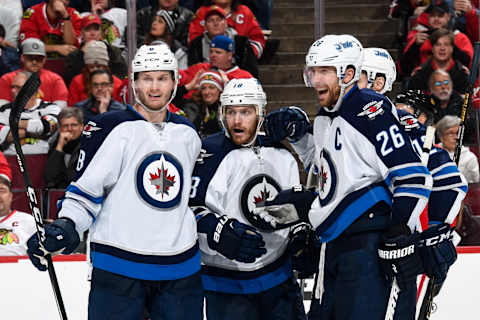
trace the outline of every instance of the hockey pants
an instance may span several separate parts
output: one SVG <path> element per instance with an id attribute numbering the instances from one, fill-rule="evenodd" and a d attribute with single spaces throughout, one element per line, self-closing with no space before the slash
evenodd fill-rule
<path id="1" fill-rule="evenodd" d="M 198 273 L 182 279 L 161 281 L 150 281 L 133 279 L 94 268 L 92 273 L 91 290 L 89 295 L 88 320 L 138 320 L 143 319 L 145 308 L 150 310 L 150 320 L 203 320 L 203 291 L 200 274 Z"/>
<path id="2" fill-rule="evenodd" d="M 318 299 L 313 299 L 308 316 L 308 320 L 384 320 L 392 282 L 387 281 L 379 266 L 377 250 L 381 239 L 381 232 L 370 231 L 351 235 L 343 235 L 327 244 L 325 256 L 324 279 L 323 283 L 324 289 L 321 304 Z M 401 291 L 396 307 L 394 320 L 413 320 L 415 316 L 416 285 L 412 282 L 412 290 L 405 290 Z M 315 297 L 315 291 L 319 285 L 316 281 L 312 297 Z"/>
<path id="3" fill-rule="evenodd" d="M 207 320 L 299 320 L 306 319 L 305 312 L 299 286 L 294 278 L 289 278 L 284 282 L 277 286 L 263 292 L 252 294 L 231 294 L 219 292 L 205 291 L 206 299 Z"/>

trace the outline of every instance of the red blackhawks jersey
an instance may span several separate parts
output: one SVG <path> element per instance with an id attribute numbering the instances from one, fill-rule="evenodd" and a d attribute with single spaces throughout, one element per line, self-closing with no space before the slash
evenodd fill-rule
<path id="1" fill-rule="evenodd" d="M 46 7 L 47 5 L 45 1 L 41 3 L 33 6 L 25 11 L 21 23 L 19 37 L 21 42 L 28 38 L 37 38 L 42 40 L 47 45 L 64 44 L 63 40 L 64 22 L 59 20 L 55 21 L 50 21 L 47 16 Z M 82 20 L 79 14 L 75 9 L 68 7 L 67 10 L 70 16 L 73 27 L 75 32 L 77 40 L 81 31 Z M 78 45 L 78 39 L 77 41 L 77 47 Z"/>
<path id="2" fill-rule="evenodd" d="M 13 210 L 10 214 L 4 217 L 0 218 L 0 256 L 5 256 L 26 255 L 26 243 L 31 236 L 36 232 L 36 227 L 34 219 L 32 215 L 19 211 Z"/>
<path id="3" fill-rule="evenodd" d="M 247 36 L 257 57 L 260 58 L 263 52 L 263 48 L 265 47 L 265 39 L 262 31 L 252 11 L 246 5 L 238 5 L 237 10 L 233 13 L 227 14 L 227 21 L 228 25 L 236 30 L 240 36 Z M 191 22 L 189 28 L 189 42 L 190 42 L 197 37 L 202 35 L 205 30 L 205 16 L 210 6 L 203 6 L 198 9 L 194 18 Z"/>

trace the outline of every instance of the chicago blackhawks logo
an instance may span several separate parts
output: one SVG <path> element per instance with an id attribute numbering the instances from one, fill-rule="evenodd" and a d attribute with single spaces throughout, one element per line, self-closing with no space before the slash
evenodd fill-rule
<path id="1" fill-rule="evenodd" d="M 330 201 L 335 193 L 337 182 L 337 175 L 335 167 L 332 161 L 329 153 L 325 149 L 320 152 L 319 171 L 319 185 L 318 189 L 319 195 L 319 201 L 322 206 L 326 206 Z"/>
<path id="2" fill-rule="evenodd" d="M 180 203 L 183 186 L 183 170 L 179 162 L 173 155 L 166 153 L 153 153 L 144 158 L 137 169 L 136 176 L 136 185 L 138 193 L 142 199 L 150 205 L 159 208 L 165 209 L 173 207 Z"/>
<path id="3" fill-rule="evenodd" d="M 240 197 L 241 207 L 243 214 L 252 225 L 258 228 L 261 228 L 261 225 L 259 225 L 252 212 L 254 208 L 264 206 L 265 200 L 272 200 L 281 190 L 280 186 L 274 179 L 267 175 L 256 175 L 249 179 L 245 184 L 242 189 Z"/>

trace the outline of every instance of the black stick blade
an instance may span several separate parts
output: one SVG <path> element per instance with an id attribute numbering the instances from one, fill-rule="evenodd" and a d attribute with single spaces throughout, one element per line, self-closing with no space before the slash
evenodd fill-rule
<path id="1" fill-rule="evenodd" d="M 20 119 L 20 116 L 24 109 L 27 103 L 30 99 L 38 90 L 41 84 L 41 81 L 38 72 L 34 72 L 25 83 L 19 92 L 13 103 L 10 111 L 9 124 L 13 135 L 14 132 L 18 134 L 18 123 Z"/>

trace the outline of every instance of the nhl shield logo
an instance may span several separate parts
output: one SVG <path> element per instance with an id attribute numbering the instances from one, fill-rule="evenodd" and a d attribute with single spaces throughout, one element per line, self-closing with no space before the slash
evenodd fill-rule
<path id="1" fill-rule="evenodd" d="M 251 178 L 247 181 L 242 189 L 240 198 L 242 213 L 251 224 L 256 227 L 262 229 L 262 226 L 258 224 L 257 220 L 255 220 L 252 212 L 254 208 L 264 206 L 264 202 L 267 200 L 272 200 L 281 190 L 280 185 L 271 177 L 267 175 L 256 175 Z"/>
<path id="2" fill-rule="evenodd" d="M 328 151 L 324 149 L 321 151 L 319 164 L 318 166 L 319 176 L 318 181 L 318 185 L 319 199 L 321 206 L 326 206 L 330 201 L 335 193 L 336 188 L 337 184 L 337 173 L 334 164 Z"/>
<path id="3" fill-rule="evenodd" d="M 157 208 L 166 209 L 174 207 L 178 205 L 181 199 L 183 186 L 183 170 L 178 160 L 171 154 L 165 152 L 163 153 L 154 153 L 147 156 L 141 161 L 136 173 L 136 183 L 137 191 L 141 198 L 150 205 Z"/>

